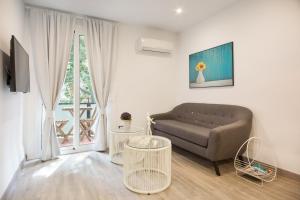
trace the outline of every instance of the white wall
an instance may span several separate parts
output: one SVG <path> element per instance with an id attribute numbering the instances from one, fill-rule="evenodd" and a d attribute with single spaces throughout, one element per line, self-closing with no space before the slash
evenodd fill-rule
<path id="1" fill-rule="evenodd" d="M 253 134 L 261 137 L 273 148 L 263 149 L 269 153 L 274 152 L 280 168 L 300 174 L 300 130 L 299 126 L 300 118 L 300 46 L 300 0 L 253 0 L 251 1 L 242 1 L 213 16 L 184 32 L 180 35 L 179 58 L 177 73 L 176 102 L 204 102 L 242 105 L 251 109 L 254 114 Z M 188 55 L 229 41 L 234 41 L 235 87 L 195 89 L 188 89 Z M 265 156 L 265 162 L 270 162 Z"/>
<path id="2" fill-rule="evenodd" d="M 24 156 L 22 144 L 22 94 L 16 93 L 10 93 L 9 88 L 6 86 L 2 61 L 3 57 L 0 56 L 0 131 L 0 197 L 2 196 L 9 183 L 20 163 L 23 160 Z M 24 37 L 23 33 L 24 23 L 24 6 L 22 0 L 0 0 L 0 12 L 2 17 L 0 17 L 0 49 L 9 55 L 10 49 L 10 39 L 12 34 L 14 34 L 22 44 Z"/>
<path id="3" fill-rule="evenodd" d="M 136 51 L 135 47 L 137 40 L 141 37 L 146 37 L 170 41 L 176 45 L 177 35 L 173 33 L 157 29 L 138 26 L 125 24 L 121 24 L 119 30 L 119 43 L 117 69 L 115 80 L 115 84 L 113 85 L 112 106 L 112 114 L 111 121 L 113 124 L 119 121 L 120 114 L 125 111 L 131 113 L 133 117 L 133 124 L 144 126 L 145 122 L 146 113 L 156 113 L 168 111 L 170 109 L 175 105 L 175 86 L 174 88 L 176 66 L 175 59 L 176 57 L 174 53 L 170 55 L 165 55 L 157 53 L 143 53 Z"/>

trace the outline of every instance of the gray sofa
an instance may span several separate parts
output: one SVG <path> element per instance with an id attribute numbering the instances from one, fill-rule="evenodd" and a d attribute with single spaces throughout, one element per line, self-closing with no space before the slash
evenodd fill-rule
<path id="1" fill-rule="evenodd" d="M 172 111 L 165 113 L 152 115 L 152 117 L 156 123 L 151 126 L 153 134 L 169 138 L 173 145 L 177 146 L 201 156 L 211 161 L 215 168 L 216 174 L 220 176 L 219 166 L 217 162 L 234 157 L 238 149 L 249 137 L 252 125 L 252 112 L 248 109 L 244 107 L 232 105 L 209 104 L 199 103 L 185 103 L 175 107 Z"/>

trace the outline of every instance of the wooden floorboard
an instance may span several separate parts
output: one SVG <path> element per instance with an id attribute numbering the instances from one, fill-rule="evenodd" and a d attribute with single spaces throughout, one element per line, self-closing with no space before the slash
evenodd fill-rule
<path id="1" fill-rule="evenodd" d="M 199 200 L 203 199 L 208 200 L 258 200 L 300 200 L 300 181 L 287 176 L 279 176 L 275 182 L 267 183 L 262 187 L 246 181 L 236 176 L 233 166 L 232 161 L 226 161 L 220 164 L 221 177 L 215 175 L 213 167 L 210 163 L 194 155 L 178 150 L 172 153 L 172 182 L 170 187 L 163 192 L 157 194 L 147 195 L 140 195 L 127 190 L 122 183 L 122 168 L 110 162 L 107 153 L 89 152 L 63 156 L 59 159 L 47 162 L 29 163 L 22 169 L 13 185 L 8 191 L 5 199 L 10 200 L 141 200 Z"/>

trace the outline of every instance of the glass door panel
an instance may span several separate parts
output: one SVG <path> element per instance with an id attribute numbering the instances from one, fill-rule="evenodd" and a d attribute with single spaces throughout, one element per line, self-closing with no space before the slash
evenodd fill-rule
<path id="1" fill-rule="evenodd" d="M 84 35 L 79 35 L 79 75 L 80 81 L 79 85 L 80 103 L 80 109 L 79 113 L 80 117 L 80 137 L 79 139 L 80 145 L 92 144 L 94 143 L 95 133 L 96 111 L 97 113 L 94 93 L 92 88 L 92 84 L 88 66 L 87 54 Z"/>
<path id="2" fill-rule="evenodd" d="M 59 146 L 60 147 L 73 147 L 74 127 L 74 73 L 74 46 L 73 44 L 70 53 L 70 57 L 67 68 L 64 83 L 61 92 L 59 102 L 56 108 L 55 113 L 55 117 L 56 135 L 58 140 Z"/>
<path id="3" fill-rule="evenodd" d="M 95 128 L 97 108 L 88 66 L 87 53 L 84 34 L 81 29 L 78 25 L 74 33 L 74 37 L 72 47 L 70 53 L 70 57 L 67 68 L 66 74 L 59 101 L 55 112 L 56 122 L 56 133 L 59 144 L 63 154 L 92 150 L 94 146 L 95 134 Z"/>

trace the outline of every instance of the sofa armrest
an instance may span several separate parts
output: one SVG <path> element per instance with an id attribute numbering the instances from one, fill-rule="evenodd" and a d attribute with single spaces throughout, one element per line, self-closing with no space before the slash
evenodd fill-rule
<path id="1" fill-rule="evenodd" d="M 163 113 L 151 115 L 150 117 L 155 121 L 156 120 L 162 120 L 173 119 L 173 117 L 171 113 L 171 111 L 169 112 Z M 153 134 L 155 134 L 154 124 L 151 124 L 151 128 L 150 126 L 152 133 Z"/>
<path id="2" fill-rule="evenodd" d="M 233 158 L 236 154 L 240 146 L 249 138 L 252 125 L 252 120 L 238 120 L 240 121 L 233 122 L 233 123 L 222 126 L 217 127 L 211 130 L 211 131 L 208 143 L 207 152 L 207 158 L 208 158 L 212 161 L 224 160 L 225 159 Z"/>
<path id="3" fill-rule="evenodd" d="M 171 111 L 169 112 L 163 113 L 151 115 L 150 117 L 154 119 L 154 121 L 157 120 L 172 119 L 173 119 L 173 117 L 171 113 Z"/>

